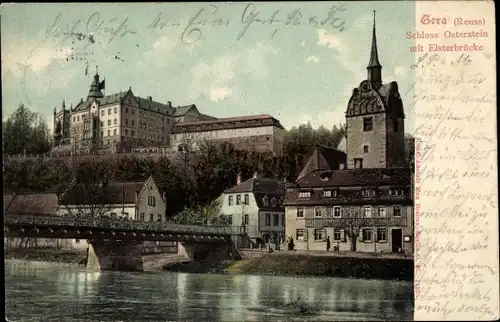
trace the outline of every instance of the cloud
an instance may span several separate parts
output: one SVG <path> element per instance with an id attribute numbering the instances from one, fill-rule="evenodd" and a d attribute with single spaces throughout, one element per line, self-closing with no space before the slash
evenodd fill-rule
<path id="1" fill-rule="evenodd" d="M 241 55 L 246 62 L 245 72 L 257 77 L 262 78 L 268 76 L 268 68 L 266 62 L 269 55 L 278 55 L 279 51 L 275 49 L 270 45 L 261 43 L 257 43 L 254 47 L 249 49 Z"/>
<path id="2" fill-rule="evenodd" d="M 314 56 L 310 56 L 306 58 L 306 62 L 310 62 L 317 63 L 320 61 L 320 58 L 316 56 L 312 55 Z"/>
<path id="3" fill-rule="evenodd" d="M 192 79 L 189 94 L 189 99 L 194 101 L 204 94 L 212 101 L 220 101 L 232 95 L 235 86 L 234 81 L 236 64 L 238 61 L 238 57 L 234 56 L 224 56 L 217 59 L 212 63 L 208 64 L 204 62 L 200 62 L 194 66 L 191 70 Z"/>
<path id="4" fill-rule="evenodd" d="M 6 71 L 10 71 L 15 77 L 21 77 L 24 67 L 28 67 L 33 73 L 38 73 L 44 70 L 48 67 L 55 61 L 60 60 L 64 60 L 72 54 L 72 49 L 69 47 L 63 47 L 58 49 L 54 46 L 47 43 L 38 46 L 25 42 L 27 43 L 15 44 L 8 44 L 5 49 L 2 49 L 2 67 L 6 73 Z"/>

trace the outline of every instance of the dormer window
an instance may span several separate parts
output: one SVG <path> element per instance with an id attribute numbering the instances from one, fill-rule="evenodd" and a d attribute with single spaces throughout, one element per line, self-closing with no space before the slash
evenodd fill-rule
<path id="1" fill-rule="evenodd" d="M 265 207 L 267 207 L 269 203 L 268 201 L 269 201 L 267 196 L 265 196 L 262 200 Z"/>
<path id="2" fill-rule="evenodd" d="M 328 190 L 324 190 L 326 191 L 323 191 L 323 196 L 326 197 L 332 197 L 332 191 Z"/>
<path id="3" fill-rule="evenodd" d="M 299 196 L 297 197 L 302 198 L 310 198 L 311 196 L 311 192 L 299 192 Z"/>
<path id="4" fill-rule="evenodd" d="M 404 191 L 401 189 L 390 189 L 389 191 L 389 195 L 394 196 L 402 196 L 404 195 Z"/>
<path id="5" fill-rule="evenodd" d="M 271 203 L 272 207 L 276 207 L 277 201 L 276 203 L 276 198 L 273 197 L 271 200 Z"/>
<path id="6" fill-rule="evenodd" d="M 279 204 L 281 206 L 285 205 L 284 204 L 284 197 L 280 197 Z"/>
<path id="7" fill-rule="evenodd" d="M 362 190 L 362 196 L 365 197 L 371 197 L 375 196 L 375 190 L 371 190 L 366 189 Z"/>

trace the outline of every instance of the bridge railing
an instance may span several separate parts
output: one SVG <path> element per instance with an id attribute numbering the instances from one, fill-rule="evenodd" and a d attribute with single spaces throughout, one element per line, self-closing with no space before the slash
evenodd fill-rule
<path id="1" fill-rule="evenodd" d="M 244 234 L 244 228 L 237 226 L 219 226 L 197 225 L 183 225 L 166 222 L 150 222 L 126 220 L 115 219 L 107 217 L 96 218 L 94 217 L 84 217 L 68 216 L 16 214 L 11 214 L 4 215 L 4 225 L 26 225 L 43 226 L 55 228 L 60 227 L 69 227 L 93 229 L 97 228 L 104 229 L 115 229 L 137 231 L 148 231 L 161 232 L 173 234 L 183 233 L 204 234 L 231 235 Z"/>

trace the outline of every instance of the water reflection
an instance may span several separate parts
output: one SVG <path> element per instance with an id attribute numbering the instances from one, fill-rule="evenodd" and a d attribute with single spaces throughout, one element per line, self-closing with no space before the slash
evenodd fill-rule
<path id="1" fill-rule="evenodd" d="M 284 311 L 280 305 L 300 299 L 304 302 L 319 309 L 313 320 L 412 320 L 413 302 L 413 289 L 411 284 L 399 282 L 354 280 L 327 278 L 302 278 L 259 276 L 198 275 L 169 273 L 148 274 L 144 273 L 88 273 L 79 268 L 50 264 L 36 264 L 25 262 L 5 261 L 6 281 L 6 304 L 7 316 L 16 321 L 28 318 L 47 321 L 80 321 L 84 318 L 91 320 L 182 320 L 237 321 L 304 320 L 304 317 L 290 315 L 290 311 Z"/>

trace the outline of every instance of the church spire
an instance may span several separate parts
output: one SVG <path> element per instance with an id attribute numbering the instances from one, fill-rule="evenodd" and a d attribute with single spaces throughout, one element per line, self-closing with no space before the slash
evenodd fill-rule
<path id="1" fill-rule="evenodd" d="M 87 98 L 90 99 L 96 99 L 101 98 L 104 96 L 101 90 L 104 89 L 104 81 L 102 82 L 99 81 L 99 77 L 97 69 L 97 65 L 96 68 L 96 74 L 95 74 L 93 82 L 91 83 L 89 93 Z"/>
<path id="2" fill-rule="evenodd" d="M 382 83 L 381 72 L 382 67 L 378 58 L 378 51 L 376 39 L 376 26 L 375 9 L 373 12 L 374 16 L 373 29 L 371 49 L 370 58 L 367 68 L 368 79 L 372 84 L 374 88 L 379 89 Z"/>

